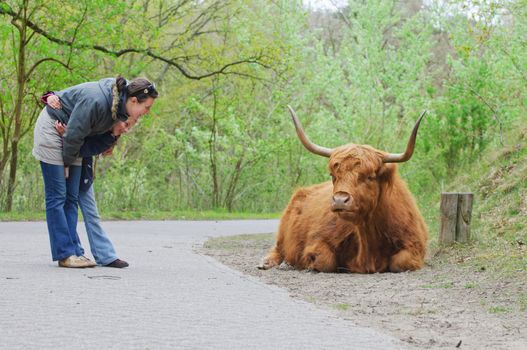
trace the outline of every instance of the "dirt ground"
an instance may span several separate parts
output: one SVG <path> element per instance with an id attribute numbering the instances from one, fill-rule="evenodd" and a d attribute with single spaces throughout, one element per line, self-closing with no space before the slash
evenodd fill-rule
<path id="1" fill-rule="evenodd" d="M 527 349 L 527 280 L 525 270 L 511 274 L 499 274 L 491 272 L 486 267 L 467 264 L 448 263 L 435 257 L 428 258 L 425 268 L 416 272 L 372 274 L 368 275 L 320 273 L 279 268 L 263 271 L 256 267 L 274 242 L 274 234 L 246 235 L 209 240 L 197 251 L 213 257 L 227 266 L 258 278 L 264 282 L 287 289 L 292 297 L 308 301 L 358 325 L 372 328 L 400 339 L 408 344 L 409 348 L 424 349 Z"/>

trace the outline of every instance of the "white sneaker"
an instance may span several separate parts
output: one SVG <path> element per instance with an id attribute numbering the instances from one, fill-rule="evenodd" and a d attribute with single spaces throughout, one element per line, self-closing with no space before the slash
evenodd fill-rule
<path id="1" fill-rule="evenodd" d="M 83 268 L 96 266 L 97 265 L 90 260 L 84 257 L 80 257 L 73 255 L 66 258 L 64 259 L 59 261 L 58 264 L 60 267 L 73 268 Z"/>
<path id="2" fill-rule="evenodd" d="M 93 267 L 97 266 L 97 264 L 88 258 L 84 256 L 82 256 L 78 257 L 82 260 L 86 262 L 88 268 L 89 267 Z"/>

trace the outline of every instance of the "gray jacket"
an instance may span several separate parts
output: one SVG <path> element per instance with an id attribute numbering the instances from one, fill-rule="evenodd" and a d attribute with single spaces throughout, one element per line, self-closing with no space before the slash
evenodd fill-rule
<path id="1" fill-rule="evenodd" d="M 60 99 L 62 109 L 54 109 L 47 106 L 47 111 L 51 117 L 58 120 L 68 125 L 64 135 L 63 156 L 65 166 L 71 165 L 79 156 L 79 151 L 86 137 L 103 133 L 109 130 L 116 121 L 112 119 L 111 107 L 112 99 L 112 86 L 115 82 L 115 78 L 108 78 L 95 82 L 88 82 L 77 85 L 55 93 Z M 119 103 L 123 104 L 125 103 L 122 99 Z"/>

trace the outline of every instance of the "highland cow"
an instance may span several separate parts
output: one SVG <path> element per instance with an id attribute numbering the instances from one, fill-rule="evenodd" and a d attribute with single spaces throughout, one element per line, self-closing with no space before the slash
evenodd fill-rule
<path id="1" fill-rule="evenodd" d="M 330 149 L 316 145 L 307 138 L 293 109 L 289 107 L 298 136 L 303 144 L 310 152 L 329 158 L 328 166 L 332 181 L 297 190 L 291 199 L 282 216 L 275 244 L 258 268 L 269 269 L 284 262 L 300 269 L 310 269 L 323 272 L 351 272 L 356 273 L 399 272 L 419 269 L 423 266 L 428 236 L 427 228 L 411 194 L 405 183 L 399 176 L 396 163 L 404 162 L 410 159 L 413 153 L 418 129 L 424 114 L 416 122 L 405 152 L 400 154 L 393 154 L 377 150 L 367 145 L 348 144 L 334 149 Z"/>

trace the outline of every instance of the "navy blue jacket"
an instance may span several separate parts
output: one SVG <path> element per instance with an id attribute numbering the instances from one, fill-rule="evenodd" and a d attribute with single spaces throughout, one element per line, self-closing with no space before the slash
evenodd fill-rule
<path id="1" fill-rule="evenodd" d="M 87 192 L 92 185 L 94 180 L 93 171 L 93 156 L 100 154 L 108 149 L 117 141 L 118 137 L 113 136 L 110 131 L 105 133 L 86 138 L 83 145 L 81 147 L 79 153 L 83 158 L 82 164 L 80 186 L 80 191 Z"/>

